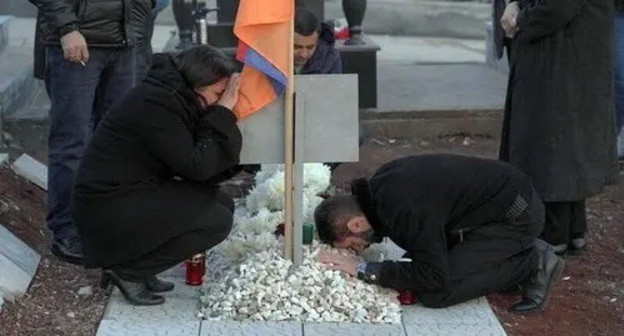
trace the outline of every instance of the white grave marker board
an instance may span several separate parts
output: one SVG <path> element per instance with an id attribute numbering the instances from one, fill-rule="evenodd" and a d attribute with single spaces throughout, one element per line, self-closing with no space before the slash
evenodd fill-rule
<path id="1" fill-rule="evenodd" d="M 295 141 L 303 141 L 303 162 L 351 162 L 358 161 L 359 157 L 358 135 L 359 127 L 358 92 L 357 75 L 340 75 L 303 75 L 295 76 L 295 88 L 296 92 L 295 109 L 295 118 L 303 118 L 303 130 L 295 129 Z M 262 110 L 243 120 L 239 124 L 243 137 L 243 146 L 241 154 L 241 164 L 274 163 L 283 163 L 284 159 L 284 96 Z"/>

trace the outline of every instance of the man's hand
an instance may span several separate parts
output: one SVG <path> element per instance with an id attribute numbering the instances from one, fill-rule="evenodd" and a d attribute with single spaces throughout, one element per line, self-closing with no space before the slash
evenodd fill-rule
<path id="1" fill-rule="evenodd" d="M 89 54 L 85 38 L 79 31 L 73 31 L 68 33 L 60 38 L 61 46 L 63 50 L 65 59 L 66 59 L 72 62 L 78 62 L 87 63 L 89 58 Z"/>
<path id="2" fill-rule="evenodd" d="M 518 29 L 517 24 L 517 20 L 520 10 L 518 3 L 515 1 L 509 3 L 506 7 L 500 21 L 503 29 L 505 32 L 507 37 L 511 38 L 514 37 Z"/>
<path id="3" fill-rule="evenodd" d="M 329 269 L 341 271 L 348 274 L 352 276 L 357 276 L 357 269 L 358 260 L 354 257 L 341 255 L 339 254 L 327 251 L 322 251 L 317 255 L 317 260 L 327 265 Z"/>
<path id="4" fill-rule="evenodd" d="M 240 84 L 240 73 L 236 73 L 231 75 L 226 85 L 226 87 L 217 103 L 217 104 L 225 107 L 232 110 L 238 101 Z"/>

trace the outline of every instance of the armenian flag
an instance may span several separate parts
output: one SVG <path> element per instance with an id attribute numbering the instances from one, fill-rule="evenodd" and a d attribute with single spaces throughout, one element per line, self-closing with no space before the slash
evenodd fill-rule
<path id="1" fill-rule="evenodd" d="M 291 22 L 294 18 L 294 0 L 240 0 L 234 27 L 234 33 L 239 40 L 236 58 L 245 64 L 241 76 L 241 84 L 238 103 L 233 110 L 239 120 L 258 111 L 272 102 L 285 90 L 292 65 L 289 61 L 290 46 Z"/>

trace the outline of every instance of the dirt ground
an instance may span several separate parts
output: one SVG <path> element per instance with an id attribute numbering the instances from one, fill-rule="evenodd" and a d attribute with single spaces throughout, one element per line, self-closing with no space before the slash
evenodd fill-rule
<path id="1" fill-rule="evenodd" d="M 590 201 L 588 207 L 589 220 L 588 251 L 581 257 L 568 257 L 563 279 L 555 288 L 545 312 L 528 316 L 519 316 L 508 313 L 506 309 L 517 297 L 496 295 L 489 298 L 494 310 L 510 336 L 538 335 L 624 335 L 624 215 L 624 188 L 616 185 Z M 0 316 L 0 336 L 43 335 L 94 335 L 107 301 L 104 293 L 97 288 L 98 271 L 89 271 L 59 261 L 49 253 L 50 237 L 44 226 L 45 216 L 45 193 L 12 173 L 6 166 L 0 169 L 0 222 L 43 256 L 35 278 L 26 296 L 15 303 L 5 303 Z M 355 177 L 369 176 L 382 164 L 391 159 L 418 153 L 446 152 L 485 157 L 494 157 L 498 146 L 495 140 L 458 136 L 429 141 L 395 141 L 391 139 L 373 139 L 367 142 L 363 148 L 360 162 L 345 164 L 338 168 L 334 177 L 334 185 L 347 190 L 350 180 Z M 227 187 L 233 195 L 240 196 L 250 176 L 243 176 L 242 181 L 230 183 Z M 77 295 L 79 288 L 92 285 L 93 294 L 85 297 Z"/>

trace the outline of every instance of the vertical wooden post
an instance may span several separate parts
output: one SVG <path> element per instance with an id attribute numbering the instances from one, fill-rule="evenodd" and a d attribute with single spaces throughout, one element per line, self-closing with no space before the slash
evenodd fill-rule
<path id="1" fill-rule="evenodd" d="M 284 239 L 284 259 L 293 260 L 293 162 L 294 134 L 293 130 L 294 126 L 294 57 L 293 53 L 294 43 L 294 0 L 292 0 L 291 6 L 292 6 L 293 17 L 290 21 L 289 40 L 288 50 L 289 56 L 287 83 L 285 98 L 285 122 L 284 126 L 285 134 L 285 150 L 284 154 L 285 180 L 285 189 L 284 212 L 285 220 L 284 224 L 285 228 Z"/>

